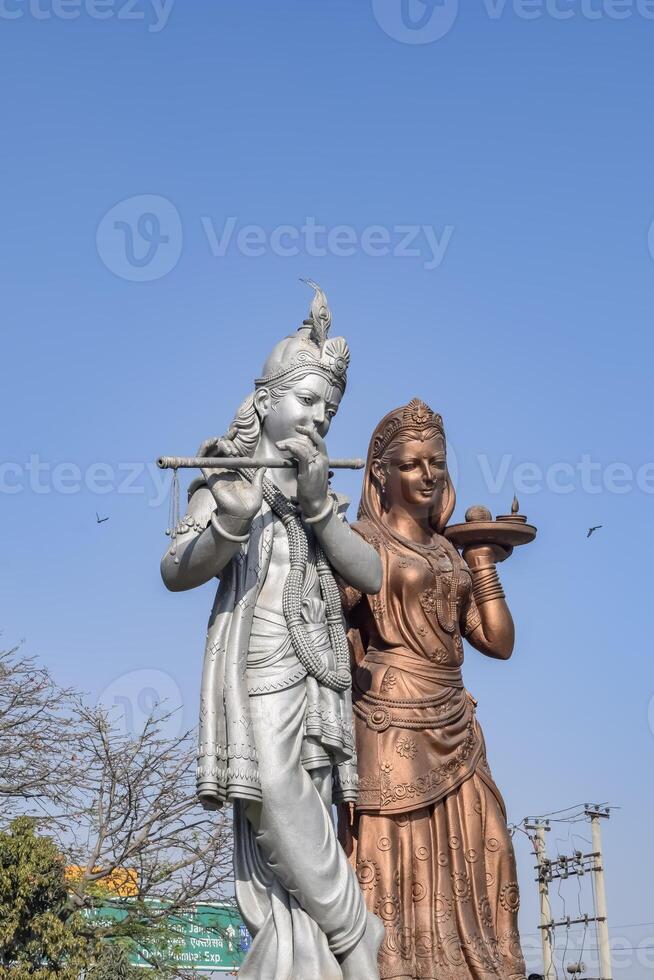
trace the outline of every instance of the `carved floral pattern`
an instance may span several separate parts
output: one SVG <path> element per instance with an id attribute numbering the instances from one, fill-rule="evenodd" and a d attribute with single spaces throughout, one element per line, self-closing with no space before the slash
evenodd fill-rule
<path id="1" fill-rule="evenodd" d="M 374 886 L 378 884 L 381 874 L 379 866 L 375 861 L 369 860 L 360 860 L 357 864 L 357 876 L 361 890 L 372 890 Z"/>
<path id="2" fill-rule="evenodd" d="M 434 897 L 434 915 L 437 922 L 445 922 L 452 916 L 452 903 L 448 897 L 441 892 L 437 892 Z"/>
<path id="3" fill-rule="evenodd" d="M 462 872 L 455 872 L 451 875 L 452 883 L 452 890 L 454 897 L 457 902 L 466 902 L 469 900 L 471 890 L 470 881 L 467 875 Z"/>
<path id="4" fill-rule="evenodd" d="M 443 782 L 456 776 L 459 771 L 469 758 L 476 744 L 474 725 L 471 721 L 467 728 L 465 739 L 456 751 L 456 755 L 446 763 L 436 766 L 414 780 L 409 782 L 392 784 L 390 777 L 392 766 L 387 770 L 382 765 L 382 772 L 387 776 L 386 780 L 382 779 L 380 788 L 382 805 L 386 805 L 402 800 L 412 800 L 433 794 L 434 789 L 440 786 Z M 361 779 L 361 785 L 365 790 L 365 780 Z"/>
<path id="5" fill-rule="evenodd" d="M 447 662 L 449 658 L 448 652 L 444 649 L 436 649 L 436 650 L 427 652 L 427 656 L 430 661 L 438 665 L 441 665 Z"/>
<path id="6" fill-rule="evenodd" d="M 414 903 L 419 903 L 424 900 L 427 894 L 427 890 L 425 886 L 421 881 L 415 880 L 412 885 L 412 898 Z"/>
<path id="7" fill-rule="evenodd" d="M 517 913 L 520 906 L 520 899 L 519 886 L 517 882 L 513 881 L 505 884 L 501 890 L 500 895 L 500 901 L 504 909 L 509 912 Z"/>
<path id="8" fill-rule="evenodd" d="M 386 671 L 380 689 L 382 694 L 390 694 L 397 682 L 397 673 L 391 669 Z"/>
<path id="9" fill-rule="evenodd" d="M 377 903 L 375 909 L 375 914 L 385 923 L 396 923 L 400 915 L 400 902 L 396 895 L 392 894 L 384 894 Z"/>
<path id="10" fill-rule="evenodd" d="M 435 588 L 431 588 L 420 593 L 419 599 L 424 611 L 429 615 L 432 615 L 436 613 L 438 597 Z"/>
<path id="11" fill-rule="evenodd" d="M 396 751 L 401 757 L 409 759 L 414 759 L 418 751 L 418 747 L 415 739 L 407 735 L 400 738 L 396 744 Z"/>
<path id="12" fill-rule="evenodd" d="M 478 902 L 478 908 L 481 920 L 483 924 L 490 928 L 493 924 L 492 910 L 488 896 L 484 895 Z"/>

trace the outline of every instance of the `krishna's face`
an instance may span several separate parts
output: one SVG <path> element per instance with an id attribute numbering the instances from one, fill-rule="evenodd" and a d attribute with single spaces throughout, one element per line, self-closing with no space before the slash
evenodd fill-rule
<path id="1" fill-rule="evenodd" d="M 297 436 L 297 426 L 304 426 L 314 428 L 322 438 L 328 433 L 333 418 L 338 410 L 343 392 L 320 374 L 308 374 L 297 381 L 277 398 L 265 386 L 257 390 L 255 397 L 255 405 L 262 421 L 262 427 L 267 437 L 274 443 Z"/>

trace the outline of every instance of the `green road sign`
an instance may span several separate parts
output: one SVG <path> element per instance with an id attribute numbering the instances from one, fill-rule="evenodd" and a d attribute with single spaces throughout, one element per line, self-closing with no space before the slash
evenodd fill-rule
<path id="1" fill-rule="evenodd" d="M 165 958 L 167 965 L 203 972 L 223 971 L 228 972 L 239 970 L 250 942 L 250 937 L 235 908 L 229 905 L 199 905 L 184 913 L 177 913 L 166 920 Z M 127 914 L 124 908 L 107 904 L 94 910 L 89 916 L 97 921 L 121 921 Z M 152 965 L 136 951 L 129 956 L 133 966 L 147 967 Z"/>

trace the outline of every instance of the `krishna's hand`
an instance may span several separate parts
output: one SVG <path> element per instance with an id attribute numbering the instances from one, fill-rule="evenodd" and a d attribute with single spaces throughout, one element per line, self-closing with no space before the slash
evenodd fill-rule
<path id="1" fill-rule="evenodd" d="M 277 449 L 289 451 L 296 460 L 298 465 L 297 492 L 298 500 L 304 517 L 310 519 L 315 518 L 328 509 L 329 499 L 328 495 L 329 485 L 329 462 L 325 442 L 314 427 L 298 425 L 296 430 L 300 436 L 283 440 L 277 443 Z"/>

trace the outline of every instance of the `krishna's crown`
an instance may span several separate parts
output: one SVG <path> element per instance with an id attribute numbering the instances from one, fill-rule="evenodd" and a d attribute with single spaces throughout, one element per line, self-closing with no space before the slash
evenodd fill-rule
<path id="1" fill-rule="evenodd" d="M 311 280 L 302 280 L 315 291 L 308 317 L 295 334 L 285 338 L 276 345 L 264 364 L 261 377 L 255 380 L 256 387 L 275 385 L 311 374 L 320 374 L 332 384 L 344 391 L 346 384 L 346 375 L 350 359 L 349 347 L 343 337 L 328 339 L 332 318 L 325 294 L 319 286 Z"/>
<path id="2" fill-rule="evenodd" d="M 424 439 L 428 433 L 437 430 L 445 439 L 445 434 L 441 415 L 436 413 L 421 399 L 415 398 L 409 404 L 393 413 L 383 427 L 373 443 L 373 457 L 378 458 L 382 457 L 389 445 L 401 432 L 406 431 L 418 434 L 419 438 Z"/>

